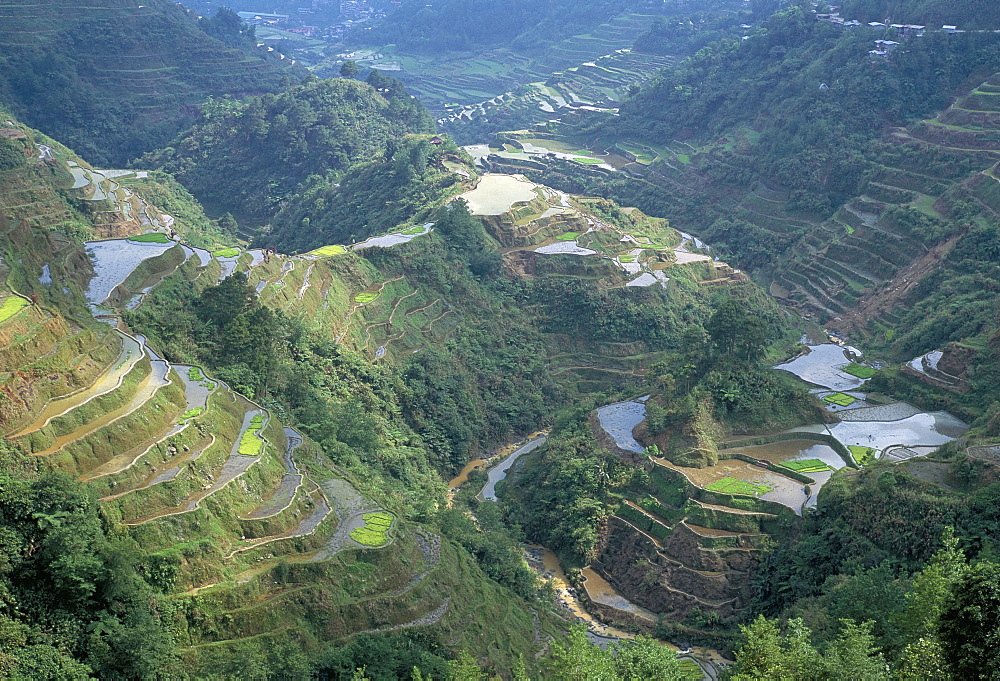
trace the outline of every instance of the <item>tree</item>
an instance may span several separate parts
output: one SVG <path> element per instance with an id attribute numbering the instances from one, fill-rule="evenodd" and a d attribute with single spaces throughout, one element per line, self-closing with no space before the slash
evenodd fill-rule
<path id="1" fill-rule="evenodd" d="M 664 681 L 678 680 L 687 678 L 675 651 L 646 636 L 639 636 L 630 641 L 621 641 L 614 646 L 614 665 L 618 678 L 624 681 L 644 681 L 648 679 L 658 679 Z"/>
<path id="2" fill-rule="evenodd" d="M 902 619 L 902 629 L 908 643 L 927 638 L 933 638 L 936 634 L 940 616 L 948 602 L 954 585 L 968 570 L 968 564 L 951 527 L 947 527 L 942 538 L 943 546 L 914 577 L 911 589 L 906 595 L 907 610 Z"/>
<path id="3" fill-rule="evenodd" d="M 745 306 L 730 298 L 720 306 L 705 327 L 711 339 L 712 344 L 718 353 L 747 361 L 751 360 L 765 348 L 769 340 L 766 321 L 760 317 L 747 314 Z"/>
<path id="4" fill-rule="evenodd" d="M 761 615 L 749 625 L 740 627 L 745 641 L 736 653 L 737 663 L 730 678 L 734 681 L 750 681 L 778 679 L 806 680 L 811 679 L 839 679 L 857 681 L 874 681 L 888 678 L 888 669 L 883 657 L 874 646 L 871 621 L 860 624 L 848 619 L 841 619 L 841 632 L 837 639 L 831 642 L 823 655 L 811 644 L 812 631 L 798 618 L 789 620 L 786 633 L 782 634 L 777 620 L 770 620 Z"/>
<path id="5" fill-rule="evenodd" d="M 256 298 L 254 290 L 249 284 L 246 273 L 235 273 L 215 286 L 207 288 L 202 292 L 196 307 L 196 314 L 201 320 L 215 325 L 218 329 L 222 329 L 250 307 Z"/>
<path id="6" fill-rule="evenodd" d="M 346 60 L 341 66 L 340 71 L 340 75 L 344 78 L 352 79 L 358 76 L 361 70 L 356 61 L 352 60 Z"/>
<path id="7" fill-rule="evenodd" d="M 824 656 L 824 662 L 827 678 L 846 681 L 873 681 L 889 678 L 888 667 L 882 654 L 877 651 L 872 631 L 874 624 L 870 621 L 858 624 L 852 620 L 840 619 L 842 627 L 840 635 L 828 648 Z"/>
<path id="8" fill-rule="evenodd" d="M 486 678 L 486 674 L 480 669 L 475 660 L 467 651 L 462 650 L 457 659 L 449 662 L 447 666 L 447 681 L 481 681 Z"/>
<path id="9" fill-rule="evenodd" d="M 922 637 L 904 648 L 896 664 L 894 677 L 901 680 L 918 679 L 925 681 L 948 681 L 952 679 L 942 646 L 937 636 L 926 638 Z"/>
<path id="10" fill-rule="evenodd" d="M 739 627 L 744 641 L 736 653 L 736 663 L 733 676 L 734 681 L 749 681 L 755 679 L 785 678 L 790 672 L 786 663 L 788 662 L 783 638 L 776 620 L 770 620 L 760 614 L 751 624 Z M 791 620 L 790 625 L 800 626 L 802 620 Z"/>
<path id="11" fill-rule="evenodd" d="M 550 654 L 542 663 L 546 678 L 580 681 L 612 681 L 618 677 L 612 656 L 591 643 L 586 635 L 586 626 L 579 624 L 572 627 L 565 641 L 553 641 Z"/>
<path id="12" fill-rule="evenodd" d="M 1000 668 L 1000 564 L 985 562 L 971 567 L 953 586 L 950 600 L 945 606 L 940 616 L 939 634 L 944 650 L 944 656 L 957 679 L 981 679 L 994 678 L 994 672 Z"/>

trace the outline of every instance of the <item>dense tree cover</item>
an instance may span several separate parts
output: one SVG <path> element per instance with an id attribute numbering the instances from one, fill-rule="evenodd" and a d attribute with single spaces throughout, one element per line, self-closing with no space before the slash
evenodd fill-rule
<path id="1" fill-rule="evenodd" d="M 609 515 L 608 496 L 611 491 L 628 485 L 637 471 L 634 466 L 626 464 L 596 443 L 586 416 L 586 410 L 577 409 L 564 414 L 553 428 L 548 441 L 539 455 L 532 457 L 510 484 L 509 514 L 512 520 L 522 526 L 527 537 L 550 548 L 577 565 L 585 565 L 594 558 L 601 522 Z"/>
<path id="2" fill-rule="evenodd" d="M 564 0 L 541 4 L 527 0 L 488 0 L 473 2 L 466 0 L 444 0 L 431 5 L 404 2 L 371 30 L 363 29 L 352 34 L 351 39 L 366 44 L 379 45 L 394 44 L 403 49 L 427 53 L 474 50 L 505 46 L 520 50 L 537 50 L 562 38 L 585 32 L 610 18 L 639 6 L 639 0 L 629 0 L 623 3 L 606 0 L 587 0 L 583 3 Z"/>
<path id="3" fill-rule="evenodd" d="M 331 649 L 322 655 L 315 666 L 317 676 L 321 679 L 346 679 L 357 678 L 356 671 L 362 670 L 363 678 L 379 681 L 387 681 L 410 678 L 414 669 L 420 670 L 421 678 L 447 679 L 449 654 L 441 647 L 440 643 L 416 630 L 412 629 L 396 634 L 379 636 L 361 635 L 349 644 Z"/>
<path id="4" fill-rule="evenodd" d="M 875 639 L 872 635 L 870 623 L 860 625 L 849 619 L 841 620 L 842 632 L 838 638 L 828 643 L 821 654 L 810 642 L 811 632 L 801 619 L 791 619 L 787 625 L 787 632 L 782 634 L 776 621 L 758 617 L 753 623 L 740 628 L 746 641 L 737 652 L 737 662 L 730 678 L 734 681 L 750 681 L 760 679 L 862 679 L 868 681 L 890 678 L 885 660 L 875 647 Z"/>
<path id="5" fill-rule="evenodd" d="M 147 157 L 145 163 L 170 171 L 202 202 L 219 213 L 227 211 L 261 225 L 310 176 L 344 171 L 348 166 L 379 156 L 393 142 L 412 132 L 433 132 L 433 124 L 426 110 L 395 81 L 377 74 L 369 79 L 370 84 L 345 79 L 313 80 L 279 94 L 248 98 L 241 101 L 223 100 L 205 106 L 200 119 L 170 146 Z"/>
<path id="6" fill-rule="evenodd" d="M 740 27 L 753 18 L 749 13 L 727 13 L 721 16 L 713 14 L 696 14 L 680 17 L 658 17 L 651 25 L 649 29 L 637 36 L 632 48 L 638 52 L 667 55 L 685 55 L 692 54 L 711 43 L 724 38 L 742 35 L 746 32 Z"/>
<path id="7" fill-rule="evenodd" d="M 274 60 L 231 49 L 200 29 L 194 17 L 174 2 L 150 0 L 138 11 L 110 2 L 96 2 L 83 9 L 64 12 L 59 3 L 49 3 L 13 11 L 14 18 L 0 25 L 0 38 L 7 47 L 0 53 L 0 98 L 20 119 L 68 145 L 94 163 L 119 167 L 168 141 L 185 125 L 192 123 L 201 102 L 209 96 L 258 94 L 277 91 L 289 80 L 289 67 Z"/>
<path id="8" fill-rule="evenodd" d="M 805 8 L 795 7 L 774 14 L 745 40 L 723 40 L 707 46 L 674 69 L 662 71 L 622 112 L 623 121 L 614 123 L 617 132 L 641 134 L 652 140 L 670 140 L 681 130 L 690 129 L 721 135 L 745 124 L 761 124 L 761 146 L 755 155 L 761 163 L 782 161 L 791 176 L 806 176 L 788 186 L 810 188 L 816 183 L 802 169 L 824 168 L 814 157 L 844 158 L 843 147 L 857 148 L 886 127 L 947 105 L 947 93 L 980 66 L 996 62 L 1000 41 L 991 33 L 970 33 L 956 39 L 938 31 L 906 43 L 906 53 L 873 64 L 868 54 L 872 41 L 882 35 L 865 27 L 850 31 L 825 22 L 818 22 Z M 818 89 L 825 82 L 829 89 Z"/>
<path id="9" fill-rule="evenodd" d="M 0 676 L 16 679 L 150 678 L 157 673 L 170 674 L 180 672 L 170 633 L 155 612 L 155 590 L 143 577 L 147 570 L 139 547 L 116 533 L 101 517 L 96 500 L 77 482 L 63 473 L 30 473 L 30 468 L 18 465 L 20 455 L 5 448 L 0 455 L 3 462 L 0 481 Z"/>
<path id="10" fill-rule="evenodd" d="M 26 146 L 22 141 L 5 138 L 0 137 L 0 171 L 12 170 L 23 166 L 27 164 L 28 158 L 26 154 L 29 151 Z"/>
<path id="11" fill-rule="evenodd" d="M 1000 667 L 1000 563 L 982 563 L 972 567 L 956 580 L 952 588 L 951 599 L 944 605 L 939 617 L 940 638 L 944 657 L 955 674 L 961 678 L 993 678 Z"/>
<path id="12" fill-rule="evenodd" d="M 996 566 L 992 561 L 1000 534 L 1000 527 L 995 502 L 1000 486 L 990 485 L 964 496 L 915 480 L 898 468 L 882 465 L 856 473 L 839 473 L 824 487 L 816 513 L 807 515 L 800 530 L 785 538 L 767 556 L 757 582 L 759 611 L 772 616 L 801 617 L 820 648 L 837 640 L 841 620 L 865 621 L 874 649 L 882 652 L 897 678 L 990 678 L 979 675 L 996 668 L 994 642 L 1000 634 L 1000 622 L 990 609 L 996 607 Z M 971 568 L 967 557 L 980 559 Z"/>
<path id="13" fill-rule="evenodd" d="M 605 650 L 595 645 L 587 638 L 585 625 L 574 625 L 565 641 L 553 641 L 551 649 L 542 662 L 543 678 L 564 681 L 638 681 L 644 679 L 659 679 L 663 681 L 676 681 L 687 678 L 680 665 L 676 652 L 651 638 L 641 635 L 631 640 L 617 641 Z"/>
<path id="14" fill-rule="evenodd" d="M 1000 8 L 990 0 L 842 0 L 840 4 L 840 14 L 846 18 L 856 19 L 865 23 L 873 21 L 906 24 L 919 24 L 938 29 L 943 25 L 955 25 L 964 30 L 974 30 L 993 29 L 1000 27 Z"/>
<path id="15" fill-rule="evenodd" d="M 199 27 L 209 35 L 217 39 L 228 47 L 236 48 L 248 51 L 256 47 L 255 27 L 247 24 L 232 10 L 227 7 L 220 7 L 212 17 L 202 17 L 198 23 Z"/>
<path id="16" fill-rule="evenodd" d="M 412 135 L 399 140 L 389 140 L 383 153 L 373 160 L 359 163 L 344 178 L 335 173 L 309 177 L 299 192 L 291 196 L 271 221 L 271 227 L 256 239 L 263 245 L 275 245 L 285 252 L 299 252 L 329 244 L 351 244 L 406 223 L 419 224 L 441 200 L 452 195 L 463 178 L 442 165 L 446 157 L 457 158 L 458 150 L 450 140 L 439 146 L 432 145 L 426 136 Z"/>

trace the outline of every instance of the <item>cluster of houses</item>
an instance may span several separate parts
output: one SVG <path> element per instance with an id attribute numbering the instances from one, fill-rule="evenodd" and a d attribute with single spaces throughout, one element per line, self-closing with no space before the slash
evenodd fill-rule
<path id="1" fill-rule="evenodd" d="M 890 23 L 873 21 L 866 24 L 871 28 L 885 30 L 893 29 L 895 37 L 902 39 L 923 37 L 928 29 L 923 25 Z M 873 59 L 881 59 L 888 58 L 889 54 L 902 43 L 894 40 L 881 39 L 874 41 L 875 45 L 873 49 L 868 52 Z M 824 21 L 847 28 L 854 28 L 864 25 L 856 20 L 846 20 L 837 12 L 819 13 L 816 16 L 818 21 Z M 963 33 L 955 25 L 944 25 L 940 30 L 948 34 Z"/>

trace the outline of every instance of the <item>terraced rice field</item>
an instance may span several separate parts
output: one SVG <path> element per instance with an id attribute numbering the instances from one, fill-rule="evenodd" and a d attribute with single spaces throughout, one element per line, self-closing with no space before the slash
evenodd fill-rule
<path id="1" fill-rule="evenodd" d="M 807 474 L 812 473 L 816 473 L 833 470 L 828 464 L 819 459 L 804 459 L 806 460 L 789 461 L 778 464 L 781 466 L 797 472 Z"/>
<path id="2" fill-rule="evenodd" d="M 3 299 L 0 305 L 0 323 L 6 321 L 31 304 L 30 301 L 19 296 L 11 296 Z"/>
<path id="3" fill-rule="evenodd" d="M 389 531 L 394 521 L 394 516 L 389 512 L 380 512 L 364 514 L 364 526 L 354 529 L 350 534 L 351 539 L 362 545 L 372 547 L 380 547 L 389 542 Z"/>
<path id="4" fill-rule="evenodd" d="M 706 489 L 726 494 L 752 496 L 759 497 L 773 490 L 773 488 L 769 485 L 765 483 L 752 482 L 732 477 L 724 477 L 707 485 Z"/>
<path id="5" fill-rule="evenodd" d="M 308 255 L 313 255 L 319 257 L 329 257 L 342 254 L 346 252 L 345 246 L 337 245 L 328 245 L 309 252 Z"/>

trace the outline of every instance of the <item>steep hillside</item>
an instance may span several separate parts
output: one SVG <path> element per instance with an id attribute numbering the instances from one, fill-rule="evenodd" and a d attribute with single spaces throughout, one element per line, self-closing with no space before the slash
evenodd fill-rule
<path id="1" fill-rule="evenodd" d="M 107 572 L 108 584 L 73 605 L 56 601 L 59 585 L 24 581 L 36 544 L 54 547 L 66 522 L 83 522 L 56 503 L 31 518 L 4 496 L 16 567 L 6 589 L 25 608 L 3 624 L 35 637 L 51 617 L 73 623 L 47 644 L 62 651 L 59 665 L 84 664 L 93 673 L 139 675 L 150 665 L 195 673 L 303 676 L 353 655 L 359 666 L 373 659 L 371 650 L 351 648 L 355 639 L 402 650 L 411 628 L 425 669 L 441 669 L 460 650 L 475 651 L 479 666 L 510 671 L 521 655 L 531 663 L 566 627 L 525 567 L 518 544 L 502 529 L 466 528 L 448 513 L 443 480 L 484 449 L 537 427 L 576 395 L 636 388 L 645 367 L 671 348 L 682 329 L 708 315 L 719 287 L 748 285 L 726 265 L 689 253 L 665 221 L 563 194 L 508 176 L 478 177 L 457 154 L 446 162 L 466 200 L 436 210 L 429 224 L 293 257 L 231 247 L 211 251 L 174 242 L 168 231 L 194 235 L 208 220 L 165 175 L 93 169 L 65 148 L 10 119 L 0 148 L 8 317 L 3 318 L 5 483 L 43 496 L 52 484 L 65 486 L 67 503 L 113 543 L 89 563 Z M 69 544 L 45 553 L 46 561 L 74 561 L 105 545 L 95 535 L 87 545 Z M 3 664 L 30 676 L 40 670 L 38 654 L 21 650 Z M 570 304 L 602 312 L 566 325 L 556 312 Z M 117 583 L 125 572 L 134 573 L 127 595 Z M 159 206 L 181 206 L 177 218 Z"/>
<path id="2" fill-rule="evenodd" d="M 497 640 L 493 664 L 508 669 L 542 637 L 558 632 L 558 620 L 515 598 L 484 576 L 465 551 L 431 529 L 410 523 L 402 485 L 395 496 L 377 477 L 352 484 L 313 441 L 279 423 L 276 413 L 250 401 L 199 367 L 168 361 L 120 321 L 122 311 L 141 306 L 150 286 L 210 287 L 238 262 L 173 243 L 162 233 L 136 237 L 157 224 L 135 222 L 123 232 L 135 238 L 87 242 L 85 248 L 46 218 L 63 213 L 76 219 L 77 229 L 99 230 L 74 204 L 130 212 L 139 196 L 123 187 L 127 174 L 112 180 L 87 168 L 65 150 L 54 149 L 39 160 L 32 130 L 13 124 L 10 146 L 23 159 L 2 171 L 6 297 L 3 308 L 5 495 L 15 483 L 43 494 L 52 470 L 65 475 L 53 479 L 84 500 L 100 497 L 100 513 L 117 537 L 95 565 L 124 551 L 137 573 L 131 596 L 112 584 L 81 602 L 95 607 L 89 614 L 47 599 L 60 593 L 39 581 L 31 590 L 22 584 L 36 543 L 46 547 L 46 561 L 74 561 L 83 549 L 70 544 L 54 553 L 60 517 L 82 530 L 58 505 L 33 507 L 56 518 L 48 524 L 32 521 L 9 543 L 16 579 L 4 589 L 24 607 L 3 625 L 36 637 L 42 622 L 57 616 L 79 627 L 105 627 L 105 638 L 92 638 L 72 628 L 48 641 L 95 672 L 140 675 L 144 668 L 178 664 L 194 673 L 230 674 L 268 667 L 296 677 L 308 673 L 311 655 L 350 636 L 425 627 L 453 647 L 487 651 L 487 640 Z M 352 532 L 389 505 L 392 549 L 378 550 L 385 542 Z M 33 677 L 47 649 L 15 650 L 12 663 L 19 672 Z M 118 621 L 130 598 L 150 599 L 156 614 L 135 605 L 129 623 Z M 428 509 L 442 496 L 442 484 L 425 479 L 432 491 Z M 16 526 L 4 496 L 5 533 Z M 240 269 L 265 260 L 252 254 L 240 259 Z M 147 205 L 141 216 L 169 217 Z M 131 644 L 129 636 L 146 636 L 144 645 Z M 88 500 L 80 512 L 95 513 Z"/>
<path id="3" fill-rule="evenodd" d="M 740 44 L 722 40 L 672 70 L 664 71 L 609 122 L 596 113 L 565 116 L 561 124 L 514 137 L 556 150 L 586 149 L 621 171 L 573 162 L 572 158 L 535 155 L 522 164 L 512 153 L 490 155 L 491 168 L 516 167 L 568 190 L 594 192 L 636 204 L 652 214 L 671 214 L 674 224 L 697 234 L 738 264 L 745 267 L 778 298 L 832 330 L 868 340 L 895 359 L 905 359 L 992 331 L 989 292 L 969 293 L 953 299 L 966 313 L 940 316 L 930 311 L 948 290 L 953 295 L 973 271 L 991 276 L 980 252 L 992 238 L 987 227 L 997 221 L 990 190 L 996 157 L 990 92 L 995 88 L 990 67 L 999 48 L 996 35 L 983 29 L 956 35 L 930 29 L 923 38 L 895 36 L 902 43 L 885 54 L 868 54 L 874 41 L 886 32 L 843 28 L 794 9 L 775 15 Z"/>
<path id="4" fill-rule="evenodd" d="M 922 24 L 936 28 L 942 25 L 956 25 L 960 30 L 993 29 L 1000 27 L 1000 13 L 996 5 L 986 0 L 902 0 L 845 0 L 841 3 L 840 12 L 845 18 L 859 20 L 865 23 L 873 21 L 883 22 L 888 18 L 892 23 L 915 24 Z"/>
<path id="5" fill-rule="evenodd" d="M 195 195 L 216 213 L 230 212 L 259 226 L 311 175 L 339 177 L 348 166 L 392 153 L 395 143 L 407 133 L 431 133 L 434 127 L 427 112 L 405 92 L 398 82 L 375 73 L 366 84 L 348 79 L 314 80 L 276 95 L 249 98 L 240 102 L 226 101 L 206 107 L 200 119 L 170 146 L 145 157 L 145 162 L 173 173 Z"/>
<path id="6" fill-rule="evenodd" d="M 210 97 L 235 96 L 273 92 L 299 77 L 289 61 L 248 46 L 249 51 L 231 48 L 200 30 L 195 17 L 176 3 L 163 0 L 88 3 L 85 7 L 73 2 L 30 3 L 17 0 L 0 8 L 0 101 L 27 122 L 68 144 L 97 163 L 121 166 L 145 152 L 163 145 L 195 118 L 202 103 Z"/>

